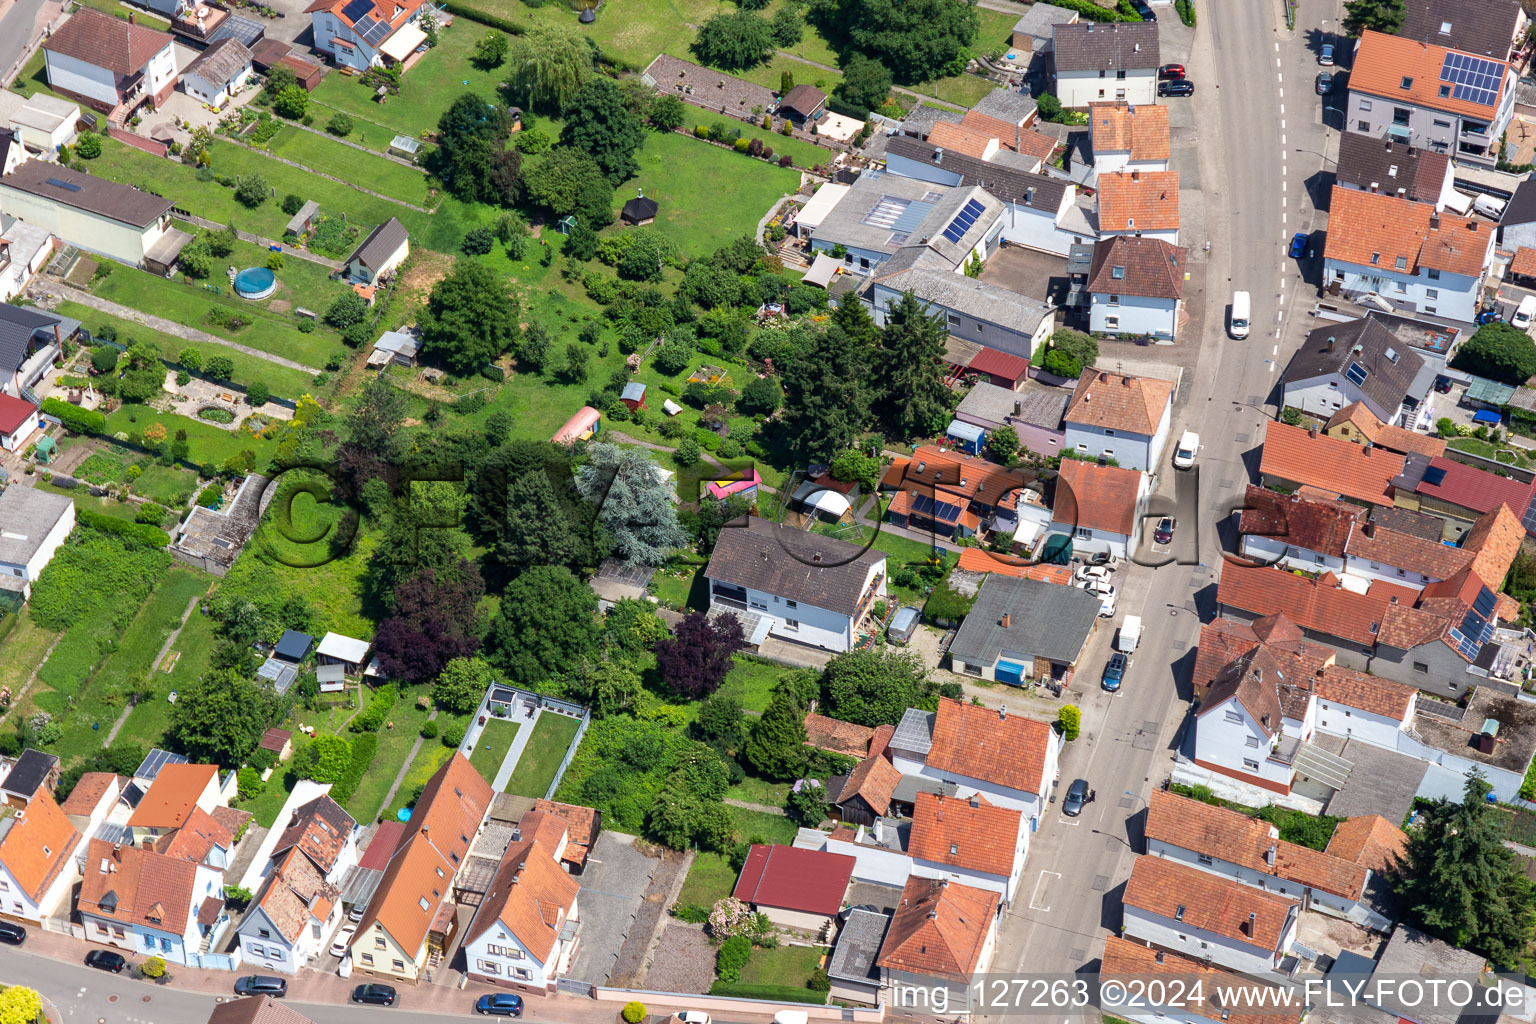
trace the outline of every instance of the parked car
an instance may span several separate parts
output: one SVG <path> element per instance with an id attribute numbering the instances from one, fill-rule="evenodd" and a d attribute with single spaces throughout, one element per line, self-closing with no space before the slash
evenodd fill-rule
<path id="1" fill-rule="evenodd" d="M 393 1006 L 396 1000 L 396 990 L 392 986 L 380 984 L 364 984 L 355 988 L 350 997 L 352 1002 L 386 1006 Z"/>
<path id="2" fill-rule="evenodd" d="M 692 1010 L 687 1010 L 677 1014 L 678 1019 L 685 1024 L 711 1024 L 711 1019 L 710 1015 L 702 1011 Z"/>
<path id="3" fill-rule="evenodd" d="M 1154 530 L 1154 541 L 1159 544 L 1167 544 L 1171 543 L 1176 525 L 1175 519 L 1171 517 L 1162 517 L 1157 523 Z"/>
<path id="4" fill-rule="evenodd" d="M 520 1017 L 523 1011 L 523 1000 L 519 995 L 512 993 L 495 993 L 481 996 L 476 1002 L 475 1009 L 480 1015 L 496 1015 Z"/>
<path id="5" fill-rule="evenodd" d="M 1159 80 L 1179 79 L 1184 78 L 1186 74 L 1184 66 L 1180 64 L 1167 64 L 1159 68 L 1158 75 Z"/>
<path id="6" fill-rule="evenodd" d="M 330 951 L 333 956 L 342 957 L 347 955 L 348 948 L 356 930 L 356 924 L 348 924 L 339 932 L 331 947 Z"/>
<path id="7" fill-rule="evenodd" d="M 1309 236 L 1307 232 L 1298 232 L 1293 235 L 1288 248 L 1288 257 L 1294 259 L 1301 259 L 1306 253 L 1308 248 Z"/>
<path id="8" fill-rule="evenodd" d="M 1144 22 L 1155 23 L 1157 20 L 1156 14 L 1145 0 L 1130 0 L 1131 5 Z"/>
<path id="9" fill-rule="evenodd" d="M 1158 95 L 1163 97 L 1184 96 L 1192 96 L 1195 91 L 1194 84 L 1187 79 L 1181 78 L 1162 82 L 1158 85 Z"/>
<path id="10" fill-rule="evenodd" d="M 1111 692 L 1117 692 L 1121 685 L 1128 662 L 1126 655 L 1116 651 L 1111 656 L 1104 669 L 1102 681 L 1105 690 Z"/>
<path id="11" fill-rule="evenodd" d="M 1073 781 L 1069 787 L 1063 800 L 1062 813 L 1067 816 L 1076 816 L 1080 814 L 1087 801 L 1088 787 L 1086 780 L 1080 778 Z"/>
<path id="12" fill-rule="evenodd" d="M 275 997 L 282 997 L 286 995 L 287 983 L 284 979 L 271 976 L 252 975 L 240 978 L 235 984 L 234 989 L 237 995 L 269 995 Z"/>
<path id="13" fill-rule="evenodd" d="M 1194 465 L 1200 442 L 1198 434 L 1192 431 L 1184 431 L 1176 444 L 1172 459 L 1173 466 L 1177 469 L 1189 469 Z"/>
<path id="14" fill-rule="evenodd" d="M 1101 595 L 1114 591 L 1113 587 L 1109 582 L 1109 576 L 1091 576 L 1078 580 L 1074 580 L 1074 586 L 1095 594 Z"/>
<path id="15" fill-rule="evenodd" d="M 1104 566 L 1113 571 L 1118 565 L 1118 558 L 1109 551 L 1098 551 L 1087 557 L 1087 564 L 1095 566 Z"/>
<path id="16" fill-rule="evenodd" d="M 1432 385 L 1433 390 L 1437 393 L 1444 394 L 1449 394 L 1453 386 L 1451 379 L 1443 375 L 1436 375 Z"/>
<path id="17" fill-rule="evenodd" d="M 360 902 L 353 905 L 348 915 L 350 921 L 354 922 L 360 922 L 366 911 L 366 902 Z"/>
<path id="18" fill-rule="evenodd" d="M 114 973 L 120 973 L 126 966 L 126 960 L 120 953 L 104 950 L 91 950 L 86 956 L 84 961 L 87 966 Z"/>
<path id="19" fill-rule="evenodd" d="M 1117 589 L 1111 586 L 1106 590 L 1097 592 L 1101 602 L 1099 617 L 1111 618 L 1115 615 L 1117 606 Z"/>
<path id="20" fill-rule="evenodd" d="M 1536 296 L 1528 296 L 1522 299 L 1515 312 L 1510 319 L 1510 325 L 1522 331 L 1529 331 L 1536 316 Z"/>
<path id="21" fill-rule="evenodd" d="M 921 614 L 919 609 L 908 607 L 902 607 L 896 612 L 887 628 L 887 638 L 890 643 L 900 646 L 904 646 L 909 643 L 912 636 L 921 621 Z"/>
<path id="22" fill-rule="evenodd" d="M 1106 581 L 1110 578 L 1111 570 L 1105 566 L 1084 565 L 1079 567 L 1074 571 L 1073 578 L 1075 583 L 1081 583 L 1088 580 L 1101 580 Z"/>
<path id="23" fill-rule="evenodd" d="M 1315 88 L 1318 95 L 1328 95 L 1332 92 L 1334 76 L 1328 72 L 1321 72 L 1317 75 Z"/>
<path id="24" fill-rule="evenodd" d="M 1318 61 L 1319 65 L 1326 66 L 1335 66 L 1335 46 L 1329 42 L 1321 45 L 1319 52 Z"/>
<path id="25" fill-rule="evenodd" d="M 20 945 L 25 941 L 26 933 L 24 927 L 8 922 L 0 922 L 0 942 L 13 945 Z"/>

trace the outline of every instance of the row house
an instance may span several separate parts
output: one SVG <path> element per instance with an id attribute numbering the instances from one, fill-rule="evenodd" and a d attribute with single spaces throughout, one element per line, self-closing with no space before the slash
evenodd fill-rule
<path id="1" fill-rule="evenodd" d="M 1087 288 L 1090 298 L 1090 327 L 1093 333 L 1165 341 L 1177 341 L 1182 305 L 1182 292 L 1187 265 L 1187 251 L 1159 238 L 1119 235 L 1095 243 Z"/>
<path id="2" fill-rule="evenodd" d="M 1127 992 L 1147 991 L 1147 998 L 1130 1000 L 1114 1009 L 1114 1014 L 1137 1024 L 1166 1024 L 1170 1020 L 1184 1021 L 1188 1024 L 1296 1024 L 1306 1008 L 1302 1000 L 1273 986 L 1214 966 L 1209 958 L 1186 956 L 1114 934 L 1106 938 L 1100 968 L 1100 978 L 1121 980 Z"/>
<path id="3" fill-rule="evenodd" d="M 1137 857 L 1123 894 L 1124 936 L 1235 972 L 1262 977 L 1275 972 L 1296 936 L 1300 909 L 1299 899 L 1255 888 L 1170 860 L 1152 856 Z"/>

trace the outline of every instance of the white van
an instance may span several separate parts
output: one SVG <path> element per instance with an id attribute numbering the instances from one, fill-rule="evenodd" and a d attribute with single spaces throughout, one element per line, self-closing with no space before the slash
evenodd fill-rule
<path id="1" fill-rule="evenodd" d="M 1473 207 L 1477 212 L 1493 220 L 1501 219 L 1507 205 L 1505 201 L 1485 194 L 1480 194 L 1474 198 Z"/>
<path id="2" fill-rule="evenodd" d="M 1235 339 L 1246 338 L 1249 334 L 1251 314 L 1251 305 L 1250 294 L 1246 291 L 1236 291 L 1233 295 L 1229 330 L 1231 335 Z"/>
<path id="3" fill-rule="evenodd" d="M 1140 617 L 1135 615 L 1127 615 L 1119 629 L 1115 644 L 1115 649 L 1126 654 L 1133 653 L 1137 647 L 1142 633 L 1142 621 Z"/>
<path id="4" fill-rule="evenodd" d="M 1512 326 L 1520 330 L 1528 332 L 1536 315 L 1536 296 L 1526 296 L 1520 303 L 1510 322 Z"/>
<path id="5" fill-rule="evenodd" d="M 1175 446 L 1172 462 L 1175 469 L 1189 469 L 1194 465 L 1200 442 L 1199 435 L 1192 431 L 1184 431 Z"/>

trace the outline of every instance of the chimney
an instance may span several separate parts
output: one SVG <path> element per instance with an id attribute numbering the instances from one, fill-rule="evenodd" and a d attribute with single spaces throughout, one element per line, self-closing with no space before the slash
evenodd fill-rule
<path id="1" fill-rule="evenodd" d="M 1330 336 L 1327 341 L 1327 351 L 1330 352 L 1334 351 L 1336 343 L 1336 339 L 1334 336 Z"/>
<path id="2" fill-rule="evenodd" d="M 1123 376 L 1122 379 L 1123 386 L 1128 388 L 1132 386 L 1133 382 L 1133 378 L 1129 376 Z"/>
<path id="3" fill-rule="evenodd" d="M 1373 445 L 1367 441 L 1363 447 L 1363 453 L 1365 457 L 1370 457 Z"/>
<path id="4" fill-rule="evenodd" d="M 1004 612 L 1001 618 L 1000 623 L 1001 628 L 1006 629 L 1010 627 L 1010 613 Z"/>
<path id="5" fill-rule="evenodd" d="M 1374 538 L 1374 533 L 1375 527 L 1374 523 L 1367 522 L 1363 527 L 1362 532 L 1367 539 Z"/>
<path id="6" fill-rule="evenodd" d="M 1277 848 L 1276 844 L 1271 844 L 1265 856 L 1266 863 L 1269 867 L 1273 868 L 1276 862 Z"/>
<path id="7" fill-rule="evenodd" d="M 136 14 L 131 9 L 129 12 L 129 25 L 136 25 Z"/>
<path id="8" fill-rule="evenodd" d="M 999 705 L 999 719 L 1006 720 L 1008 712 L 1006 705 Z"/>
<path id="9" fill-rule="evenodd" d="M 1252 937 L 1256 928 L 1256 913 L 1250 912 L 1247 923 L 1247 934 Z"/>
<path id="10" fill-rule="evenodd" d="M 941 164 L 943 159 L 944 151 L 943 147 L 936 147 L 934 150 L 932 159 L 935 164 Z"/>
<path id="11" fill-rule="evenodd" d="M 936 919 L 937 915 L 936 910 L 932 909 L 927 913 L 927 919 L 932 920 Z"/>
<path id="12" fill-rule="evenodd" d="M 1369 188 L 1369 192 L 1375 193 L 1379 191 L 1379 182 L 1372 181 Z"/>
<path id="13" fill-rule="evenodd" d="M 1440 226 L 1440 217 L 1437 211 L 1429 216 L 1429 226 L 1431 230 L 1438 230 Z"/>
<path id="14" fill-rule="evenodd" d="M 637 187 L 637 198 L 644 198 L 643 193 L 643 187 Z"/>

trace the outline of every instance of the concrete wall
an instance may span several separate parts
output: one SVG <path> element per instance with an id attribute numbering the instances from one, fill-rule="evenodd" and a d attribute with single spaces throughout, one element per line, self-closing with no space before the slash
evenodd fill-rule
<path id="1" fill-rule="evenodd" d="M 1269 562 L 1283 568 L 1298 569 L 1311 572 L 1332 571 L 1336 573 L 1344 573 L 1345 559 L 1339 556 L 1325 555 L 1310 549 L 1303 549 L 1288 545 L 1281 539 L 1245 533 L 1242 538 L 1240 554 L 1259 562 Z"/>
<path id="2" fill-rule="evenodd" d="M 1139 105 L 1156 103 L 1155 69 L 1125 71 L 1124 78 L 1117 77 L 1117 73 L 1085 72 L 1056 73 L 1056 94 L 1062 105 L 1069 108 L 1086 108 L 1090 103 L 1123 100 Z"/>
<path id="3" fill-rule="evenodd" d="M 1107 333 L 1134 336 L 1147 336 L 1171 340 L 1176 339 L 1179 301 L 1127 295 L 1112 296 L 1108 293 L 1092 293 L 1090 297 L 1090 330 L 1095 333 Z"/>
<path id="4" fill-rule="evenodd" d="M 48 532 L 38 550 L 29 560 L 23 571 L 23 577 L 30 581 L 35 581 L 74 528 L 76 521 L 75 506 L 71 503 L 64 508 L 64 513 Z"/>

